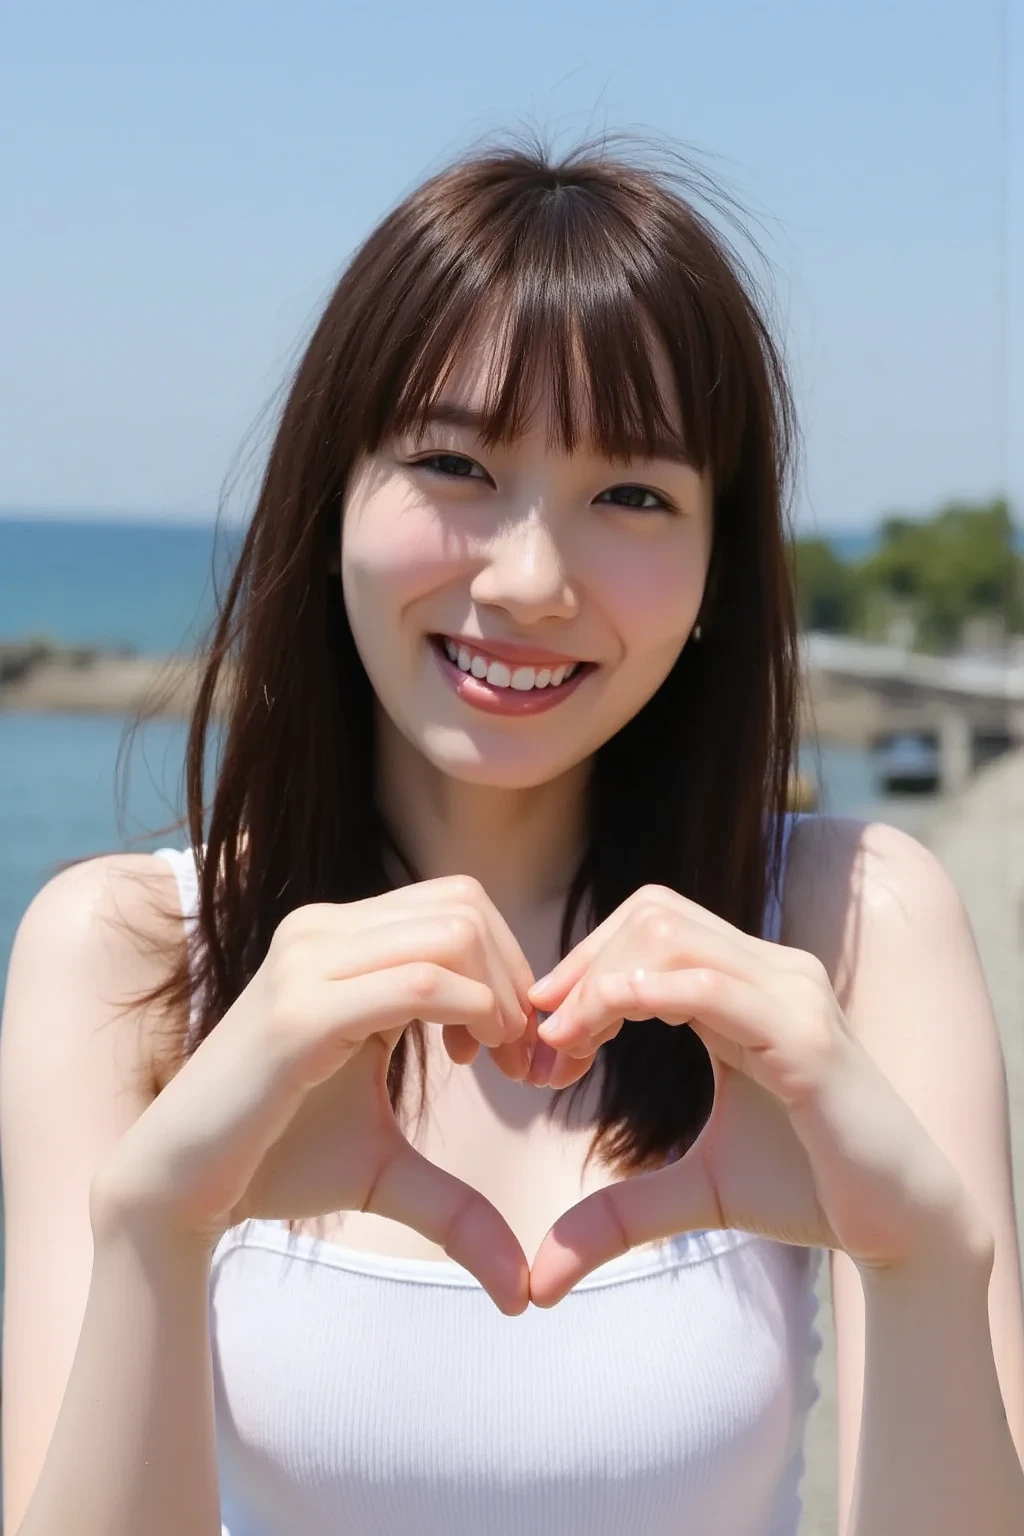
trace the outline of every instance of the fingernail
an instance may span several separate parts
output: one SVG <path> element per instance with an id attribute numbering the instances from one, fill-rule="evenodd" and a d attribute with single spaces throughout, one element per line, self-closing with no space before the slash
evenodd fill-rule
<path id="1" fill-rule="evenodd" d="M 538 1035 L 546 1041 L 557 1041 L 569 1038 L 572 1032 L 571 1027 L 556 1011 L 551 1014 L 542 1022 L 538 1026 Z"/>
<path id="2" fill-rule="evenodd" d="M 548 1085 L 558 1054 L 552 1047 L 538 1040 L 534 1049 L 529 1074 L 529 1082 L 535 1086 L 544 1086 Z"/>

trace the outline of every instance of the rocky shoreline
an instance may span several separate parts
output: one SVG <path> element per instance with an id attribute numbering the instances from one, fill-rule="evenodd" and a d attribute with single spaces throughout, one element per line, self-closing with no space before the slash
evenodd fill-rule
<path id="1" fill-rule="evenodd" d="M 185 718 L 190 713 L 199 679 L 199 657 L 192 652 L 164 656 L 139 653 L 129 647 L 67 646 L 42 636 L 0 643 L 0 713 L 64 713 L 131 715 L 144 706 L 148 717 Z M 802 725 L 804 734 L 865 746 L 878 726 L 874 711 L 865 711 L 858 699 L 835 698 L 814 674 L 809 674 L 804 696 Z"/>
<path id="2" fill-rule="evenodd" d="M 190 712 L 198 683 L 198 658 L 192 654 L 161 656 L 140 654 L 129 647 L 65 646 L 41 636 L 22 641 L 0 643 L 0 712 L 29 713 L 132 714 L 142 708 L 155 717 L 182 718 Z"/>

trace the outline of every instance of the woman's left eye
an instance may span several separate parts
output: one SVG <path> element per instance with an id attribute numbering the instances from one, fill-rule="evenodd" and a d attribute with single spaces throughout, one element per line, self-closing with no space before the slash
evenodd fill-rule
<path id="1" fill-rule="evenodd" d="M 448 477 L 457 478 L 489 478 L 479 464 L 464 455 L 448 452 L 438 452 L 413 461 L 414 466 L 424 468 Z"/>
<path id="2" fill-rule="evenodd" d="M 594 500 L 637 510 L 673 510 L 665 498 L 648 487 L 632 484 L 626 484 L 613 487 L 600 493 Z"/>

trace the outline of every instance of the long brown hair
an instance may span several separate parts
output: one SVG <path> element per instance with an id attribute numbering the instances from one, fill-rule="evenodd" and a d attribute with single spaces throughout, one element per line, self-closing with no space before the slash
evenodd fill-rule
<path id="1" fill-rule="evenodd" d="M 532 141 L 477 149 L 424 182 L 383 219 L 346 267 L 295 370 L 249 525 L 208 638 L 187 739 L 183 828 L 200 857 L 197 944 L 150 997 L 184 1014 L 192 987 L 199 989 L 198 1041 L 208 1035 L 260 966 L 281 918 L 307 902 L 347 903 L 387 891 L 393 859 L 420 879 L 374 802 L 374 697 L 348 625 L 340 581 L 331 570 L 353 461 L 418 419 L 438 393 L 466 338 L 483 320 L 496 321 L 504 343 L 485 418 L 490 442 L 515 437 L 538 381 L 548 388 L 561 445 L 570 452 L 584 433 L 608 456 L 642 451 L 677 428 L 659 395 L 652 366 L 651 339 L 664 349 L 677 384 L 687 449 L 698 468 L 711 468 L 715 533 L 698 643 L 688 643 L 656 695 L 595 754 L 588 788 L 586 845 L 568 895 L 559 944 L 564 955 L 580 908 L 591 928 L 645 882 L 672 886 L 750 934 L 760 930 L 769 874 L 776 871 L 796 737 L 797 644 L 787 545 L 795 424 L 784 364 L 753 272 L 700 203 L 733 219 L 733 205 L 691 161 L 673 153 L 643 154 L 606 141 L 586 144 L 558 160 Z M 705 1050 L 691 1030 L 634 1022 L 603 1048 L 599 1119 L 593 1143 L 622 1174 L 656 1164 L 694 1138 L 710 1108 L 712 1080 Z M 417 1052 L 423 1109 L 424 1026 L 413 1020 L 392 1057 L 388 1091 L 398 1112 L 410 1041 Z M 211 803 L 206 807 L 204 764 L 218 712 L 222 738 Z"/>

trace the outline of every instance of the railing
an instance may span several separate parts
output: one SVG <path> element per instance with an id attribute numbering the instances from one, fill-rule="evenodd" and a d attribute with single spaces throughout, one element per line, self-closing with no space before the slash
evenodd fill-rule
<path id="1" fill-rule="evenodd" d="M 869 642 L 818 632 L 810 632 L 801 637 L 801 655 L 804 666 L 864 680 L 899 680 L 938 692 L 1024 704 L 1024 659 L 1005 660 L 970 656 L 939 657 L 915 652 L 899 646 Z"/>

